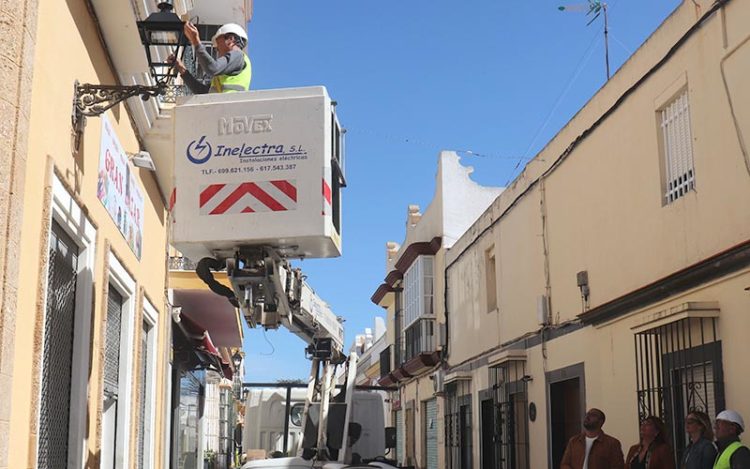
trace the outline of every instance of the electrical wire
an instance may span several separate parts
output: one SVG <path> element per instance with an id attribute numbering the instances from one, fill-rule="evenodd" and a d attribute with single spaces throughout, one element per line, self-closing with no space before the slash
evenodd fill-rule
<path id="1" fill-rule="evenodd" d="M 591 42 L 579 61 L 573 74 L 555 102 L 542 124 L 539 126 L 527 148 L 519 159 L 514 167 L 508 180 L 505 184 L 507 186 L 514 177 L 516 171 L 524 159 L 532 159 L 528 155 L 531 150 L 537 142 L 542 133 L 547 127 L 564 99 L 566 98 L 572 87 L 590 60 L 596 47 L 603 39 L 599 30 L 592 38 Z"/>
<path id="2" fill-rule="evenodd" d="M 451 149 L 450 147 L 437 143 L 430 143 L 414 138 L 381 133 L 373 131 L 369 129 L 357 129 L 348 128 L 346 132 L 352 132 L 356 133 L 369 134 L 375 137 L 390 141 L 394 141 L 400 143 L 406 143 L 421 146 L 432 150 L 443 151 L 453 151 L 457 153 L 472 157 L 499 159 L 516 160 L 520 159 L 527 160 L 533 159 L 523 156 L 517 156 L 505 155 L 475 151 L 470 149 Z"/>
<path id="3" fill-rule="evenodd" d="M 264 327 L 263 332 L 263 336 L 266 342 L 271 348 L 271 352 L 269 353 L 259 353 L 259 355 L 264 356 L 269 356 L 274 355 L 275 351 L 275 347 L 274 346 L 267 337 L 266 330 Z"/>
<path id="4" fill-rule="evenodd" d="M 633 54 L 633 53 L 625 44 L 612 34 L 611 30 L 609 34 L 609 36 L 630 56 L 634 55 Z"/>

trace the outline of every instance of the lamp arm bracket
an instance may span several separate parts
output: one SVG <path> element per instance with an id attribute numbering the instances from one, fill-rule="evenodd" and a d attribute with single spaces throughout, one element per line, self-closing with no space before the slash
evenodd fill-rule
<path id="1" fill-rule="evenodd" d="M 166 93 L 166 85 L 162 84 L 158 84 L 153 86 L 135 85 L 126 86 L 122 85 L 106 85 L 80 84 L 76 83 L 74 100 L 75 112 L 80 116 L 94 117 L 100 115 L 124 100 L 134 96 L 139 96 L 145 101 L 152 97 L 163 95 Z"/>

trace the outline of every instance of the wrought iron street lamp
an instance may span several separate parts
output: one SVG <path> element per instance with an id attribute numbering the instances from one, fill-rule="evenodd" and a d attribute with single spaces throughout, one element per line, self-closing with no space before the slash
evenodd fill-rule
<path id="1" fill-rule="evenodd" d="M 180 57 L 180 47 L 183 51 L 187 43 L 184 33 L 184 22 L 172 11 L 173 7 L 171 2 L 163 1 L 158 4 L 159 11 L 151 14 L 147 19 L 137 22 L 140 37 L 145 50 L 151 73 L 157 84 L 169 82 L 177 73 L 173 63 L 165 61 L 165 57 L 159 57 L 156 48 L 166 48 L 171 50 L 175 57 Z"/>
<path id="2" fill-rule="evenodd" d="M 234 365 L 235 371 L 238 370 L 242 363 L 243 358 L 242 354 L 238 351 L 232 357 L 232 361 Z"/>
<path id="3" fill-rule="evenodd" d="M 80 133 L 85 125 L 85 117 L 98 116 L 124 100 L 134 96 L 139 96 L 145 101 L 152 97 L 164 95 L 170 82 L 177 74 L 175 67 L 167 59 L 169 52 L 176 57 L 181 56 L 187 43 L 183 32 L 184 22 L 174 13 L 171 1 L 163 1 L 158 4 L 159 11 L 151 14 L 145 20 L 137 22 L 140 38 L 145 49 L 151 75 L 154 80 L 155 85 L 100 85 L 75 83 L 74 107 L 72 119 L 75 132 Z M 158 48 L 163 48 L 165 53 L 159 54 Z"/>

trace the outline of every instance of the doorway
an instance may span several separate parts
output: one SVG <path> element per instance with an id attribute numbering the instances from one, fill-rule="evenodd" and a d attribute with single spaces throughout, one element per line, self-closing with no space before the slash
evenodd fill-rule
<path id="1" fill-rule="evenodd" d="M 496 409 L 493 398 L 481 400 L 481 429 L 480 433 L 481 445 L 481 465 L 482 469 L 494 469 L 500 466 L 496 454 L 496 444 L 497 440 L 496 421 Z"/>
<path id="2" fill-rule="evenodd" d="M 583 415 L 585 411 L 585 387 L 583 363 L 547 373 L 548 390 L 549 442 L 550 467 L 558 469 L 568 441 L 572 437 L 581 432 Z"/>

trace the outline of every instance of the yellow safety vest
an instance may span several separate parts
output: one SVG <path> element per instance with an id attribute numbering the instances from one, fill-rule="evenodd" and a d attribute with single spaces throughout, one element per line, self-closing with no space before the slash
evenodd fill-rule
<path id="1" fill-rule="evenodd" d="M 242 91 L 249 91 L 252 73 L 251 62 L 246 54 L 243 54 L 245 66 L 239 74 L 235 75 L 218 75 L 214 77 L 211 82 L 210 93 L 224 93 Z"/>
<path id="2" fill-rule="evenodd" d="M 734 441 L 724 449 L 720 455 L 717 458 L 713 467 L 713 469 L 731 469 L 730 461 L 731 457 L 735 451 L 743 446 L 741 442 L 737 441 Z"/>

